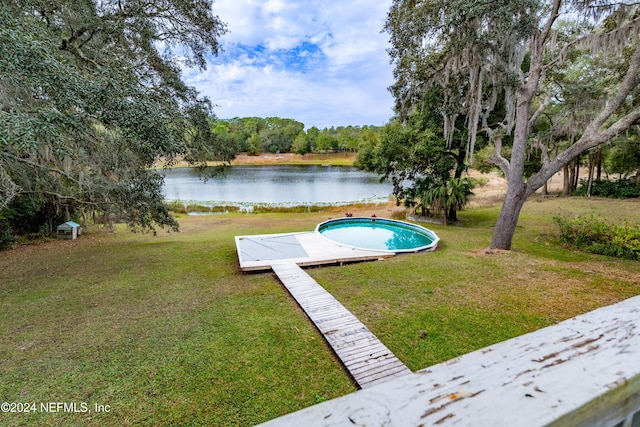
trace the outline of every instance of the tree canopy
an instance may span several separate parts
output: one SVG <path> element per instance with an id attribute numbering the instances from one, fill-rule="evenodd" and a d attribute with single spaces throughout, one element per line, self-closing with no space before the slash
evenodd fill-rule
<path id="1" fill-rule="evenodd" d="M 213 124 L 213 130 L 217 137 L 228 140 L 229 147 L 233 147 L 238 152 L 247 152 L 251 154 L 257 154 L 262 151 L 267 151 L 273 153 L 281 153 L 292 152 L 300 154 L 305 154 L 313 152 L 346 151 L 357 151 L 364 140 L 367 133 L 380 133 L 381 127 L 374 126 L 342 126 L 320 129 L 314 126 L 310 127 L 305 133 L 303 123 L 290 118 L 270 117 L 265 118 L 257 117 L 238 117 L 230 119 L 216 119 Z"/>
<path id="2" fill-rule="evenodd" d="M 411 114 L 404 117 L 404 121 L 395 120 L 383 128 L 379 138 L 375 138 L 362 145 L 358 153 L 356 165 L 364 169 L 376 172 L 385 179 L 389 178 L 393 184 L 397 203 L 403 202 L 406 206 L 421 210 L 422 214 L 443 212 L 444 221 L 454 223 L 457 219 L 457 211 L 464 207 L 472 193 L 470 180 L 461 177 L 467 168 L 465 162 L 466 152 L 465 133 L 461 130 L 456 131 L 449 141 L 444 141 L 441 116 L 442 110 L 433 104 L 442 92 L 435 89 L 423 95 L 422 102 L 416 104 Z"/>
<path id="3" fill-rule="evenodd" d="M 495 149 L 491 160 L 505 173 L 509 186 L 491 243 L 492 248 L 510 249 L 520 210 L 525 200 L 551 177 L 581 153 L 605 143 L 637 123 L 640 118 L 639 88 L 640 84 L 640 6 L 634 2 L 610 2 L 602 0 L 501 0 L 482 2 L 467 0 L 393 0 L 385 26 L 391 41 L 390 55 L 394 65 L 395 84 L 391 87 L 399 117 L 408 117 L 434 85 L 443 91 L 437 105 L 442 111 L 443 135 L 448 141 L 454 136 L 461 116 L 468 131 L 467 148 L 471 161 L 478 134 L 486 135 Z M 532 150 L 538 150 L 540 161 L 538 170 L 524 170 L 528 155 Z M 502 147 L 508 145 L 510 155 L 506 157 Z"/>
<path id="4" fill-rule="evenodd" d="M 161 0 L 150 2 L 135 0 L 62 0 L 53 2 L 45 0 L 7 0 L 0 3 L 0 228 L 6 230 L 29 222 L 30 232 L 38 232 L 38 227 L 52 227 L 52 222 L 93 213 L 119 216 L 135 226 L 152 227 L 156 224 L 175 228 L 178 224 L 167 214 L 160 192 L 163 178 L 146 170 L 161 158 L 170 163 L 181 157 L 195 164 L 208 159 L 230 160 L 235 152 L 217 140 L 208 123 L 212 114 L 210 102 L 180 80 L 180 63 L 205 67 L 205 56 L 219 53 L 218 37 L 226 31 L 224 24 L 212 13 L 210 0 Z M 35 221 L 27 221 L 25 206 L 30 207 L 28 216 Z"/>

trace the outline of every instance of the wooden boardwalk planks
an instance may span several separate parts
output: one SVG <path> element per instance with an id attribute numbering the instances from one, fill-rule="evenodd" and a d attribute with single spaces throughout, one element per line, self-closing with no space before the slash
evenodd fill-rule
<path id="1" fill-rule="evenodd" d="M 277 263 L 270 266 L 283 284 L 320 331 L 356 382 L 362 389 L 388 380 L 413 373 L 349 311 L 300 267 L 294 263 Z"/>
<path id="2" fill-rule="evenodd" d="M 640 417 L 640 295 L 629 299 L 459 357 L 394 380 L 316 405 L 260 425 L 264 427 L 318 427 L 363 425 L 426 426 L 516 426 L 520 427 L 561 426 L 637 426 Z"/>

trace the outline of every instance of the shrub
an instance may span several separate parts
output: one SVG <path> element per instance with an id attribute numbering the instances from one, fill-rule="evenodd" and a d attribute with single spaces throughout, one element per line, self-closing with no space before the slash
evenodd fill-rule
<path id="1" fill-rule="evenodd" d="M 186 211 L 189 213 L 195 212 L 196 213 L 207 213 L 211 212 L 211 207 L 207 206 L 200 205 L 194 204 L 190 204 L 186 206 Z"/>
<path id="2" fill-rule="evenodd" d="M 578 249 L 592 253 L 635 260 L 640 260 L 640 224 L 632 225 L 628 223 L 616 224 L 609 224 L 602 218 L 592 215 L 573 218 L 558 216 L 554 217 L 554 222 L 560 227 L 560 237 L 562 241 Z"/>
<path id="3" fill-rule="evenodd" d="M 6 249 L 12 245 L 16 241 L 15 237 L 12 232 L 9 222 L 0 218 L 0 250 Z"/>
<path id="4" fill-rule="evenodd" d="M 187 213 L 186 206 L 180 202 L 177 201 L 167 202 L 167 209 L 171 212 L 179 214 L 185 214 Z"/>
<path id="5" fill-rule="evenodd" d="M 617 180 L 593 180 L 591 194 L 593 196 L 624 199 L 640 197 L 640 184 L 633 179 L 625 179 L 624 178 Z M 580 186 L 576 191 L 577 195 L 585 196 L 587 191 L 588 184 L 587 180 L 583 179 L 580 182 Z"/>
<path id="6" fill-rule="evenodd" d="M 252 212 L 255 213 L 295 213 L 318 212 L 322 212 L 327 210 L 330 206 L 312 205 L 281 206 L 279 205 L 254 205 Z"/>
<path id="7" fill-rule="evenodd" d="M 236 206 L 229 206 L 225 205 L 223 206 L 219 205 L 218 205 L 211 207 L 211 212 L 216 213 L 240 212 L 240 207 Z"/>

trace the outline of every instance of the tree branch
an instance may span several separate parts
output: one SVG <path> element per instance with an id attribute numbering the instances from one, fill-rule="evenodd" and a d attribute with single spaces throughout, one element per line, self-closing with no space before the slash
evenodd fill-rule
<path id="1" fill-rule="evenodd" d="M 578 141 L 571 145 L 545 166 L 527 182 L 527 194 L 532 194 L 539 188 L 554 174 L 579 154 L 606 142 L 640 121 L 640 106 L 623 116 L 605 129 L 601 130 L 603 125 L 622 105 L 632 91 L 640 85 L 640 45 L 638 45 L 630 61 L 628 69 L 615 97 L 607 102 L 605 106 L 589 124 Z"/>
<path id="2" fill-rule="evenodd" d="M 626 31 L 631 31 L 634 26 L 640 26 L 640 16 L 628 22 L 626 25 L 625 25 L 608 32 L 600 34 L 588 34 L 582 37 L 576 39 L 566 44 L 560 51 L 556 57 L 544 65 L 543 69 L 545 70 L 551 67 L 560 62 L 563 62 L 567 52 L 573 47 L 586 43 L 589 40 L 593 40 L 594 38 L 609 37 L 613 34 L 617 32 Z"/>
<path id="3" fill-rule="evenodd" d="M 538 119 L 543 114 L 550 102 L 548 98 L 540 105 L 529 120 L 528 125 L 528 131 L 529 135 L 533 130 L 533 127 Z"/>
<path id="4" fill-rule="evenodd" d="M 87 200 L 81 200 L 73 196 L 63 195 L 55 192 L 49 191 L 30 191 L 22 193 L 26 194 L 28 193 L 39 194 L 41 193 L 53 196 L 61 200 L 71 200 L 79 204 L 84 205 L 98 206 L 102 204 L 99 203 L 86 201 Z"/>
<path id="5" fill-rule="evenodd" d="M 627 98 L 633 89 L 635 89 L 640 83 L 640 45 L 639 43 L 631 59 L 629 67 L 617 93 L 616 97 L 609 102 L 607 102 L 605 107 L 586 128 L 584 134 L 586 135 L 598 133 L 600 128 L 617 110 Z"/>
<path id="6" fill-rule="evenodd" d="M 542 47 L 548 38 L 554 23 L 560 15 L 559 11 L 562 1 L 560 0 L 554 0 L 552 11 L 546 24 L 542 30 L 540 36 L 538 40 L 540 44 L 539 43 L 539 48 L 542 49 Z"/>
<path id="7" fill-rule="evenodd" d="M 488 161 L 493 164 L 497 166 L 501 169 L 505 176 L 509 177 L 510 169 L 510 164 L 508 160 L 502 156 L 501 152 L 502 148 L 502 135 L 500 132 L 498 135 L 496 130 L 487 129 L 486 131 L 489 133 L 490 140 L 494 142 L 495 147 L 495 151 L 489 159 Z"/>
<path id="8" fill-rule="evenodd" d="M 97 69 L 101 69 L 102 67 L 101 65 L 92 59 L 87 57 L 82 51 L 79 47 L 72 47 L 71 45 L 67 44 L 65 45 L 61 45 L 60 50 L 64 50 L 76 56 L 84 61 L 93 65 Z"/>
<path id="9" fill-rule="evenodd" d="M 27 164 L 34 167 L 48 171 L 57 173 L 74 182 L 79 186 L 81 186 L 80 182 L 75 178 L 67 173 L 59 169 L 47 165 L 39 164 L 17 156 L 5 151 L 3 154 L 19 162 Z"/>
<path id="10" fill-rule="evenodd" d="M 605 5 L 590 5 L 589 8 L 594 9 L 604 9 L 613 7 L 626 6 L 635 6 L 640 5 L 640 2 L 629 3 L 625 2 L 615 2 Z"/>
<path id="11" fill-rule="evenodd" d="M 585 151 L 607 142 L 625 130 L 637 123 L 640 123 L 640 107 L 637 108 L 618 120 L 606 129 L 592 134 L 584 133 L 581 138 L 541 168 L 539 172 L 530 178 L 527 182 L 527 197 L 532 194 L 546 182 L 552 176 L 579 154 Z"/>

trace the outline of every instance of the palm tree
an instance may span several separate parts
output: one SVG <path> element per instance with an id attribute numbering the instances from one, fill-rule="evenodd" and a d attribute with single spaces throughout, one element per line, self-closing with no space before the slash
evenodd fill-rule
<path id="1" fill-rule="evenodd" d="M 464 178 L 454 178 L 440 184 L 432 187 L 424 194 L 423 200 L 423 204 L 432 206 L 435 211 L 443 211 L 444 224 L 457 222 L 457 211 L 462 209 L 468 202 L 471 195 L 473 195 L 473 184 L 470 178 L 466 177 Z"/>

